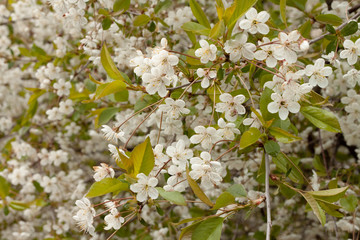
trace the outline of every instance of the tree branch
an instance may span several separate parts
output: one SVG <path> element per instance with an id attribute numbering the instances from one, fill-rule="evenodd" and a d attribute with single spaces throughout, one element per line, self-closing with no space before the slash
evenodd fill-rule
<path id="1" fill-rule="evenodd" d="M 342 29 L 351 21 L 355 19 L 360 16 L 360 12 L 358 12 L 358 13 L 354 15 L 354 16 L 349 19 L 349 21 L 342 23 L 337 29 L 336 27 L 336 31 L 340 31 Z M 326 33 L 320 36 L 309 41 L 309 44 L 312 44 L 322 39 L 326 36 L 330 34 L 329 32 L 327 33 Z"/>
<path id="2" fill-rule="evenodd" d="M 271 230 L 272 223 L 271 220 L 271 207 L 270 200 L 269 185 L 270 169 L 269 156 L 266 152 L 265 154 L 265 169 L 266 173 L 265 178 L 265 192 L 266 200 L 267 218 L 267 225 L 266 236 L 266 240 L 270 240 Z"/>

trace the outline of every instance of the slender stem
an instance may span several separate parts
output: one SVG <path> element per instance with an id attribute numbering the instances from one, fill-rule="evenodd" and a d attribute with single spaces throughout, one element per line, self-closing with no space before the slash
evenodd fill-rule
<path id="1" fill-rule="evenodd" d="M 336 27 L 336 31 L 339 31 L 345 27 L 350 21 L 355 19 L 360 16 L 360 12 L 359 12 L 356 14 L 347 21 L 343 23 L 337 28 Z M 309 41 L 309 44 L 312 44 L 322 39 L 326 36 L 330 34 L 329 32 L 326 33 L 320 36 Z"/>
<path id="2" fill-rule="evenodd" d="M 168 91 L 171 91 L 185 87 L 186 87 L 193 83 L 192 81 L 191 83 L 189 83 L 179 86 L 171 88 L 167 88 Z M 197 80 L 197 81 L 194 82 L 196 83 L 201 82 L 201 80 Z"/>
<path id="3" fill-rule="evenodd" d="M 154 103 L 149 105 L 150 106 L 147 106 L 140 110 L 134 113 L 122 123 L 117 127 L 113 130 L 117 132 L 120 128 L 122 126 L 127 122 L 133 117 L 139 113 L 159 103 L 164 100 L 162 99 L 160 99 L 160 100 Z"/>
<path id="4" fill-rule="evenodd" d="M 270 240 L 271 228 L 272 224 L 271 219 L 271 208 L 270 197 L 269 188 L 269 184 L 270 168 L 269 157 L 267 153 L 265 153 L 265 169 L 266 173 L 265 178 L 265 192 L 266 200 L 267 218 L 267 225 L 266 236 L 266 240 Z"/>
<path id="5" fill-rule="evenodd" d="M 157 140 L 157 145 L 159 143 L 161 130 L 162 126 L 163 118 L 163 112 L 161 112 L 160 124 L 159 129 Z"/>
<path id="6" fill-rule="evenodd" d="M 131 135 L 127 141 L 124 146 L 124 148 L 125 150 L 129 142 L 139 128 L 146 120 L 147 119 L 151 116 L 151 114 L 155 112 L 158 108 L 161 103 L 157 106 L 157 107 L 152 110 L 143 120 L 133 131 Z"/>
<path id="7" fill-rule="evenodd" d="M 327 174 L 328 178 L 329 176 L 329 172 L 328 168 L 325 154 L 322 142 L 321 132 L 319 128 L 318 132 L 319 134 L 319 141 L 321 149 L 322 157 L 323 161 Z"/>
<path id="8" fill-rule="evenodd" d="M 225 155 L 230 152 L 234 149 L 238 147 L 239 147 L 240 144 L 238 144 L 229 149 L 221 155 L 214 161 L 216 161 L 220 159 Z"/>

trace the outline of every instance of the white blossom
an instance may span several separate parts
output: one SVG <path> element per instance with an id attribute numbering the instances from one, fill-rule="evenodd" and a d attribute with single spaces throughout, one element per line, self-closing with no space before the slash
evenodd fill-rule
<path id="1" fill-rule="evenodd" d="M 214 61 L 216 58 L 217 47 L 213 44 L 209 45 L 209 43 L 205 40 L 200 40 L 199 43 L 201 47 L 195 51 L 195 55 L 200 58 L 201 63 L 203 63 L 205 64 L 210 61 Z"/>
<path id="2" fill-rule="evenodd" d="M 241 20 L 239 24 L 240 28 L 241 28 L 248 31 L 248 32 L 252 34 L 256 34 L 258 32 L 265 35 L 269 33 L 269 28 L 266 24 L 270 16 L 266 11 L 262 11 L 258 13 L 256 9 L 255 8 L 251 8 L 245 13 L 246 19 Z"/>
<path id="3" fill-rule="evenodd" d="M 147 176 L 143 173 L 139 173 L 137 176 L 138 180 L 137 183 L 130 185 L 130 190 L 134 192 L 135 193 L 137 193 L 136 196 L 137 201 L 142 202 L 148 201 L 147 200 L 149 196 L 152 199 L 157 199 L 159 194 L 157 190 L 154 188 L 156 187 L 158 183 L 158 179 L 154 177 L 149 177 Z"/>

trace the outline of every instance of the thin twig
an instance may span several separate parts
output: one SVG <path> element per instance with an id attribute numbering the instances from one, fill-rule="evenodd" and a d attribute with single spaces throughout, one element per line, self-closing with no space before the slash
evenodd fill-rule
<path id="1" fill-rule="evenodd" d="M 272 223 L 271 220 L 271 206 L 270 199 L 269 186 L 270 168 L 269 157 L 267 153 L 265 153 L 265 169 L 266 173 L 265 178 L 265 192 L 266 200 L 267 218 L 267 225 L 266 236 L 266 240 L 270 240 L 271 230 Z"/>
<path id="2" fill-rule="evenodd" d="M 355 19 L 360 16 L 360 12 L 359 12 L 356 14 L 347 21 L 343 23 L 337 28 L 334 30 L 339 31 L 342 29 L 351 21 Z M 326 36 L 330 34 L 330 32 L 328 32 L 320 36 L 309 41 L 309 44 L 312 44 L 322 39 Z"/>
<path id="3" fill-rule="evenodd" d="M 198 81 L 188 83 L 183 85 L 171 88 L 167 88 L 168 91 L 172 91 L 178 89 L 189 86 L 191 84 L 201 82 L 201 80 L 196 80 Z"/>

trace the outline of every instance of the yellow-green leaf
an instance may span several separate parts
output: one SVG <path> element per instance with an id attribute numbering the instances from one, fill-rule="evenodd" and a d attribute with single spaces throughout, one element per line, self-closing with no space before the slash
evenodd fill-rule
<path id="1" fill-rule="evenodd" d="M 191 178 L 189 174 L 189 170 L 187 167 L 187 173 L 186 171 L 187 177 L 187 179 L 190 186 L 193 191 L 198 198 L 206 204 L 211 207 L 213 207 L 214 204 L 211 201 L 205 194 L 196 182 L 196 181 Z"/>
<path id="2" fill-rule="evenodd" d="M 115 178 L 105 178 L 100 181 L 93 183 L 89 191 L 86 196 L 86 197 L 91 198 L 104 195 L 108 193 L 119 191 L 123 191 L 128 190 L 129 186 L 128 183 L 127 183 Z"/>
<path id="3" fill-rule="evenodd" d="M 316 216 L 322 225 L 324 225 L 326 222 L 326 217 L 324 212 L 317 202 L 315 198 L 310 194 L 306 192 L 305 193 L 301 192 L 300 192 L 302 196 L 303 196 L 310 206 Z"/>
<path id="4" fill-rule="evenodd" d="M 191 240 L 220 240 L 223 222 L 225 218 L 219 217 L 212 217 L 214 218 L 209 218 L 204 221 L 201 222 L 195 229 L 192 235 Z"/>
<path id="5" fill-rule="evenodd" d="M 224 20 L 220 20 L 220 21 L 215 24 L 215 25 L 211 30 L 209 36 L 211 38 L 216 39 L 221 35 L 224 33 L 225 29 L 225 27 Z"/>
<path id="6" fill-rule="evenodd" d="M 170 191 L 168 192 L 163 189 L 164 188 L 159 187 L 155 188 L 157 189 L 160 195 L 160 196 L 169 201 L 175 204 L 180 205 L 186 206 L 186 202 L 185 199 L 181 193 L 176 191 Z"/>
<path id="7" fill-rule="evenodd" d="M 210 28 L 210 24 L 206 16 L 199 3 L 196 2 L 196 0 L 190 0 L 190 6 L 193 13 L 195 17 L 201 25 L 205 26 L 206 28 Z"/>
<path id="8" fill-rule="evenodd" d="M 311 106 L 305 106 L 307 107 L 302 107 L 300 111 L 304 116 L 306 118 L 317 127 L 331 132 L 341 132 L 341 128 L 337 118 L 332 112 L 315 107 Z"/>
<path id="9" fill-rule="evenodd" d="M 154 166 L 155 161 L 154 158 L 154 154 L 151 145 L 149 137 L 144 141 L 144 142 L 136 146 L 132 152 L 129 161 L 131 164 L 129 168 L 130 169 L 125 169 L 127 170 L 129 175 L 133 177 L 135 177 L 140 173 L 145 173 L 143 174 L 147 175 L 150 173 Z"/>
<path id="10" fill-rule="evenodd" d="M 223 192 L 217 199 L 215 204 L 213 208 L 211 209 L 217 209 L 228 206 L 228 205 L 236 203 L 235 202 L 235 198 L 231 193 L 227 192 Z"/>
<path id="11" fill-rule="evenodd" d="M 102 65 L 109 76 L 111 78 L 115 80 L 120 80 L 124 82 L 124 78 L 123 77 L 111 58 L 110 54 L 105 43 L 104 42 L 101 52 L 101 61 Z M 90 78 L 92 80 L 93 80 L 91 76 Z"/>
<path id="12" fill-rule="evenodd" d="M 279 142 L 286 143 L 290 143 L 292 142 L 301 140 L 301 137 L 298 137 L 278 127 L 270 127 L 269 130 L 270 134 L 274 136 Z"/>
<path id="13" fill-rule="evenodd" d="M 260 137 L 261 136 L 261 132 L 256 128 L 251 127 L 248 131 L 244 132 L 242 136 L 241 135 L 240 144 L 240 148 L 242 149 L 247 147 L 257 142 L 257 141 Z"/>
<path id="14" fill-rule="evenodd" d="M 281 18 L 284 24 L 286 25 L 286 0 L 280 0 L 280 12 Z"/>
<path id="15" fill-rule="evenodd" d="M 337 188 L 325 190 L 317 191 L 309 191 L 307 192 L 316 198 L 322 199 L 329 202 L 335 202 L 337 201 L 344 196 L 346 191 L 349 188 L 347 187 L 343 187 L 341 188 Z"/>
<path id="16" fill-rule="evenodd" d="M 139 15 L 136 17 L 135 18 L 133 22 L 134 26 L 143 26 L 147 24 L 151 19 L 150 17 L 144 14 L 140 15 Z"/>
<path id="17" fill-rule="evenodd" d="M 95 99 L 99 99 L 103 97 L 107 96 L 114 93 L 120 92 L 126 90 L 126 85 L 123 81 L 117 80 L 108 83 L 100 85 L 96 91 Z"/>

